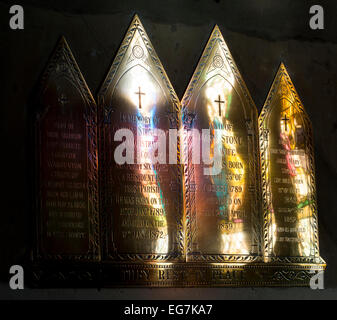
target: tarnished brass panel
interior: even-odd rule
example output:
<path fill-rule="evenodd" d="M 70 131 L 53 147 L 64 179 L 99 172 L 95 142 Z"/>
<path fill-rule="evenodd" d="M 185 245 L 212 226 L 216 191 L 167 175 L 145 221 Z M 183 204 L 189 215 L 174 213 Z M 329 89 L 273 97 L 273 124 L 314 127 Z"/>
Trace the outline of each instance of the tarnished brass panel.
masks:
<path fill-rule="evenodd" d="M 312 131 L 310 120 L 306 113 L 284 65 L 281 64 L 273 83 L 259 118 L 261 162 L 263 197 L 264 225 L 264 253 L 267 261 L 304 262 L 309 262 L 313 263 L 321 261 L 319 257 L 316 196 Z"/>
<path fill-rule="evenodd" d="M 138 17 L 135 16 L 118 51 L 114 61 L 99 93 L 100 127 L 100 184 L 102 224 L 102 234 L 105 245 L 104 251 L 105 259 L 115 261 L 167 261 L 184 260 L 183 215 L 182 200 L 181 171 L 179 163 L 179 143 L 178 138 L 171 154 L 177 163 L 170 164 L 169 157 L 169 129 L 179 129 L 179 115 L 180 104 L 160 61 Z M 114 154 L 121 142 L 115 140 L 115 134 L 120 129 L 128 129 L 133 133 L 135 148 L 131 150 L 134 157 L 134 163 L 117 164 Z M 166 135 L 164 140 L 165 163 L 156 163 L 149 155 L 159 138 L 153 133 L 153 129 L 161 129 Z"/>
<path fill-rule="evenodd" d="M 259 191 L 258 170 L 259 166 L 258 157 L 257 110 L 245 84 L 237 68 L 217 25 L 213 31 L 182 100 L 182 112 L 184 132 L 183 143 L 183 154 L 185 161 L 185 196 L 187 255 L 187 261 L 210 261 L 214 262 L 235 261 L 252 262 L 260 259 L 260 235 L 258 201 Z M 221 152 L 220 170 L 209 171 L 213 174 L 205 174 L 205 168 L 214 167 L 214 163 L 209 165 L 203 159 L 204 154 L 213 160 L 216 152 Z M 207 151 L 194 136 L 199 134 L 201 138 L 203 128 L 210 132 L 210 146 Z M 200 155 L 200 164 L 193 160 L 194 152 Z M 200 145 L 203 150 L 198 151 Z"/>
<path fill-rule="evenodd" d="M 97 166 L 97 153 L 96 128 L 97 124 L 96 105 L 76 62 L 65 39 L 61 38 L 50 60 L 43 75 L 35 103 L 38 113 L 36 120 L 36 153 L 38 181 L 36 199 L 36 208 L 38 213 L 37 226 L 37 242 L 36 259 L 79 260 L 98 260 L 100 256 L 98 215 Z"/>

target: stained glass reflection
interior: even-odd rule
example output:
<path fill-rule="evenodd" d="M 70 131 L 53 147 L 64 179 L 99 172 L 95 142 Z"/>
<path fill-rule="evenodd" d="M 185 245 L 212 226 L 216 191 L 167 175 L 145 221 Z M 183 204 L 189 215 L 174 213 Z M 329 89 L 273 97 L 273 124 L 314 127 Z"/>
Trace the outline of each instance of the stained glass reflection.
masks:
<path fill-rule="evenodd" d="M 203 87 L 202 93 L 197 101 L 197 111 L 200 120 L 196 122 L 196 127 L 209 128 L 211 137 L 209 158 L 214 159 L 215 152 L 220 148 L 222 155 L 221 172 L 206 176 L 202 170 L 203 166 L 196 166 L 196 180 L 199 190 L 196 191 L 196 208 L 198 231 L 198 248 L 209 254 L 249 254 L 251 242 L 249 238 L 249 224 L 246 218 L 248 203 L 246 181 L 246 159 L 243 155 L 247 146 L 246 135 L 241 133 L 245 129 L 243 110 L 238 97 L 229 81 L 220 76 L 214 76 Z M 220 145 L 216 139 L 215 130 L 220 131 Z"/>
<path fill-rule="evenodd" d="M 102 216 L 106 219 L 104 225 L 106 237 L 106 253 L 108 259 L 128 261 L 167 261 L 183 259 L 182 217 L 180 179 L 178 165 L 169 165 L 167 160 L 158 163 L 158 154 L 168 155 L 168 130 L 178 126 L 178 121 L 171 121 L 170 114 L 174 120 L 178 118 L 179 102 L 162 66 L 138 17 L 135 16 L 120 47 L 106 79 L 102 86 L 99 96 L 102 111 L 103 125 L 100 131 L 101 173 Z M 132 144 L 130 153 L 134 156 L 134 163 L 117 162 L 113 154 L 124 141 L 125 145 Z M 122 129 L 126 129 L 132 132 L 128 141 L 115 139 L 115 133 Z M 164 132 L 166 144 L 159 141 L 158 128 Z M 159 153 L 159 146 L 163 145 L 167 149 Z"/>
<path fill-rule="evenodd" d="M 297 97 L 285 68 L 281 65 L 271 92 L 276 92 L 271 101 L 269 107 L 262 111 L 262 116 L 260 120 L 260 127 L 269 134 L 267 138 L 261 135 L 262 142 L 262 161 L 266 182 L 267 192 L 264 193 L 267 198 L 268 244 L 267 256 L 280 256 L 307 257 L 315 255 L 314 231 L 313 227 L 316 217 L 313 190 L 311 148 L 311 134 L 310 123 Z"/>

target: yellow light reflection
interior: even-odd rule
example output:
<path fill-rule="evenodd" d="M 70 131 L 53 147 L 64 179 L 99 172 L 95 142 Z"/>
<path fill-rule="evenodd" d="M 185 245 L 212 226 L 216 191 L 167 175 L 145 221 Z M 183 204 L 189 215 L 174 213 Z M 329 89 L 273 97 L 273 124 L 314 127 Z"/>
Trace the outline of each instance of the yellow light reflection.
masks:
<path fill-rule="evenodd" d="M 169 249 L 168 226 L 167 227 L 166 211 L 162 189 L 160 183 L 159 173 L 156 167 L 157 165 L 153 163 L 149 153 L 150 149 L 153 148 L 153 144 L 157 141 L 151 130 L 156 128 L 157 123 L 155 119 L 157 115 L 156 113 L 161 93 L 159 87 L 154 84 L 154 80 L 146 69 L 138 65 L 130 69 L 131 75 L 131 81 L 128 82 L 128 86 L 123 88 L 123 95 L 128 98 L 137 112 L 137 138 L 139 142 L 138 146 L 141 150 L 138 150 L 139 157 L 138 162 L 141 166 L 138 172 L 141 175 L 150 175 L 154 177 L 154 181 L 142 181 L 141 184 L 145 186 L 153 185 L 159 188 L 159 193 L 147 192 L 142 193 L 148 205 L 154 209 L 153 212 L 158 212 L 155 215 L 146 217 L 150 222 L 151 228 L 146 231 L 151 231 L 150 238 L 152 244 L 150 250 L 151 253 L 167 254 Z"/>
<path fill-rule="evenodd" d="M 286 223 L 284 227 L 280 225 L 278 228 L 274 228 L 274 240 L 276 238 L 277 229 L 280 233 L 284 232 L 285 236 L 283 237 L 278 236 L 277 240 L 297 244 L 298 256 L 309 256 L 312 243 L 311 239 L 310 224 L 312 216 L 311 202 L 311 196 L 309 188 L 309 183 L 308 156 L 305 145 L 304 126 L 302 111 L 297 107 L 297 103 L 292 97 L 290 92 L 286 88 L 286 83 L 284 78 L 281 84 L 282 93 L 281 100 L 280 137 L 280 143 L 283 147 L 285 158 L 286 170 L 286 174 L 282 180 L 289 188 L 283 190 L 287 190 L 286 199 L 291 206 L 291 212 L 297 213 L 295 221 L 290 228 Z"/>
<path fill-rule="evenodd" d="M 150 115 L 152 108 L 156 105 L 157 101 L 157 96 L 161 93 L 157 91 L 156 87 L 153 82 L 155 80 L 150 76 L 148 71 L 144 67 L 137 65 L 127 72 L 131 73 L 131 77 L 129 77 L 128 86 L 122 88 L 123 95 L 129 99 L 129 100 L 141 114 L 141 115 L 146 116 Z"/>
<path fill-rule="evenodd" d="M 228 120 L 233 88 L 230 82 L 234 82 L 234 76 L 228 82 L 219 76 L 211 79 L 206 83 L 206 91 L 207 106 L 211 136 L 214 136 L 215 129 L 221 130 L 222 138 L 222 146 L 223 162 L 222 171 L 219 175 L 209 176 L 214 185 L 226 185 L 225 192 L 217 192 L 218 202 L 224 204 L 225 208 L 218 208 L 224 212 L 219 215 L 225 227 L 221 230 L 222 236 L 222 241 L 220 249 L 224 254 L 248 254 L 249 250 L 245 232 L 243 228 L 244 224 L 242 217 L 238 216 L 238 212 L 242 212 L 244 199 L 243 198 L 245 190 L 245 164 L 239 155 L 237 145 L 232 141 L 238 138 L 235 134 L 233 123 Z M 214 155 L 214 150 L 218 147 L 213 139 L 211 143 L 210 153 L 211 159 Z M 230 153 L 224 152 L 224 150 L 230 150 Z"/>

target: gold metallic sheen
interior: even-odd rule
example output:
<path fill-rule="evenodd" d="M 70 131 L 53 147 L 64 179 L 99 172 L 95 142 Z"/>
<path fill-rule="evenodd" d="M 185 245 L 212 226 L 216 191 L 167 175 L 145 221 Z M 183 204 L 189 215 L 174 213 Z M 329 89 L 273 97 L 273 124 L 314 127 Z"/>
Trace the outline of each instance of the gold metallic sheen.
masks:
<path fill-rule="evenodd" d="M 98 120 L 93 109 L 95 104 L 66 43 L 62 41 L 57 52 L 66 56 L 66 64 L 61 64 L 54 57 L 51 65 L 66 71 L 71 70 L 79 81 L 81 91 L 90 101 L 82 101 L 91 119 L 88 131 L 89 170 L 97 159 L 94 152 L 98 149 L 98 175 L 89 173 L 90 186 L 96 181 L 95 193 L 88 194 L 93 206 L 89 219 L 90 256 L 76 257 L 66 263 L 62 260 L 54 264 L 32 265 L 32 279 L 40 286 L 78 285 L 113 287 L 204 287 L 273 286 L 308 286 L 313 275 L 325 270 L 326 264 L 319 254 L 313 144 L 311 124 L 283 63 L 279 68 L 259 118 L 255 105 L 218 27 L 213 30 L 181 102 L 178 98 L 137 14 L 133 19 L 98 95 Z M 147 132 L 148 128 L 159 128 L 167 132 L 171 129 L 181 129 L 176 147 L 177 164 L 153 165 L 147 153 L 155 138 Z M 193 152 L 201 144 L 192 138 L 195 129 L 201 134 L 201 129 L 211 129 L 211 145 L 206 154 L 211 158 L 222 145 L 222 170 L 215 175 L 205 175 L 203 169 L 210 165 L 193 163 Z M 114 140 L 114 133 L 120 128 L 129 128 L 141 140 L 136 149 L 144 163 L 117 165 L 113 153 L 120 142 Z M 214 131 L 221 130 L 221 140 L 216 142 Z M 98 131 L 98 143 L 96 143 L 96 126 Z"/>
<path fill-rule="evenodd" d="M 312 130 L 311 123 L 284 65 L 281 63 L 259 118 L 261 161 L 264 231 L 264 256 L 266 262 L 301 263 L 324 263 L 319 254 L 318 237 L 316 192 L 314 162 Z"/>
<path fill-rule="evenodd" d="M 260 225 L 258 201 L 260 192 L 258 176 L 259 168 L 257 117 L 257 110 L 219 29 L 215 26 L 182 100 L 182 120 L 185 131 L 183 147 L 183 154 L 189 160 L 185 160 L 184 181 L 186 222 L 187 262 L 245 262 L 262 261 L 261 250 Z M 188 131 L 197 130 L 201 136 L 202 129 L 209 129 L 214 137 L 215 130 L 221 130 L 222 153 L 221 172 L 211 175 L 205 175 L 204 170 L 208 165 L 204 163 L 198 164 L 192 163 L 192 156 L 199 143 L 189 136 Z M 211 160 L 219 145 L 215 138 L 211 138 L 210 156 Z"/>
<path fill-rule="evenodd" d="M 169 262 L 176 261 L 184 261 L 183 212 L 182 204 L 181 167 L 179 163 L 179 142 L 176 149 L 177 164 L 167 164 L 169 142 L 166 140 L 166 164 L 153 164 L 149 154 L 151 146 L 155 143 L 155 138 L 149 130 L 156 128 L 165 131 L 167 140 L 169 129 L 179 129 L 179 119 L 180 103 L 161 63 L 137 15 L 133 19 L 99 93 L 100 137 L 100 167 L 101 187 L 100 185 L 103 248 L 104 258 L 109 261 Z M 136 150 L 141 154 L 141 161 L 134 164 L 118 165 L 114 158 L 114 151 L 121 142 L 114 142 L 114 135 L 117 130 L 125 128 L 131 130 L 139 141 Z"/>

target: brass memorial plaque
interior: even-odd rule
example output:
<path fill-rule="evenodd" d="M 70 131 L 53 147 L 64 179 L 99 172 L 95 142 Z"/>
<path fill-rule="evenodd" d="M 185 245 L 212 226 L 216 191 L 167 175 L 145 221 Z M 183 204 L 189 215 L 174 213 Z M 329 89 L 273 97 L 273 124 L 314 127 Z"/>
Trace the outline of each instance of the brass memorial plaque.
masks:
<path fill-rule="evenodd" d="M 161 63 L 137 15 L 133 19 L 98 95 L 99 111 L 64 38 L 59 43 L 46 68 L 36 101 L 39 110 L 36 125 L 37 194 L 36 198 L 37 224 L 37 242 L 34 261 L 29 264 L 31 281 L 41 286 L 116 286 L 138 287 L 273 286 L 308 286 L 314 276 L 320 277 L 326 266 L 319 255 L 313 147 L 311 124 L 284 66 L 280 66 L 258 121 L 256 108 L 218 27 L 213 30 L 183 98 L 180 103 Z"/>
<path fill-rule="evenodd" d="M 178 133 L 180 104 L 163 67 L 138 17 L 135 16 L 120 47 L 99 93 L 100 129 L 100 184 L 102 227 L 102 236 L 104 240 L 104 260 L 132 262 L 184 261 L 184 244 L 181 172 L 178 155 L 179 145 Z M 123 155 L 131 159 L 121 161 L 117 159 L 124 147 Z"/>
<path fill-rule="evenodd" d="M 187 231 L 186 237 L 187 245 L 187 261 L 232 262 L 242 261 L 247 262 L 257 261 L 261 259 L 260 238 L 259 196 L 257 111 L 253 101 L 217 25 L 212 33 L 188 87 L 182 100 L 182 119 L 184 130 L 184 135 L 182 148 L 185 166 L 185 203 Z"/>
<path fill-rule="evenodd" d="M 261 162 L 263 197 L 264 229 L 264 253 L 266 261 L 297 262 L 317 263 L 322 261 L 319 256 L 316 195 L 312 130 L 310 121 L 288 74 L 284 65 L 281 64 L 270 90 L 259 119 Z"/>
<path fill-rule="evenodd" d="M 38 179 L 36 208 L 38 213 L 37 226 L 37 243 L 35 255 L 37 259 L 76 260 L 98 260 L 100 256 L 98 213 L 97 173 L 96 112 L 96 105 L 76 62 L 65 39 L 61 38 L 44 72 L 35 102 L 38 112 L 36 123 L 36 154 Z"/>

